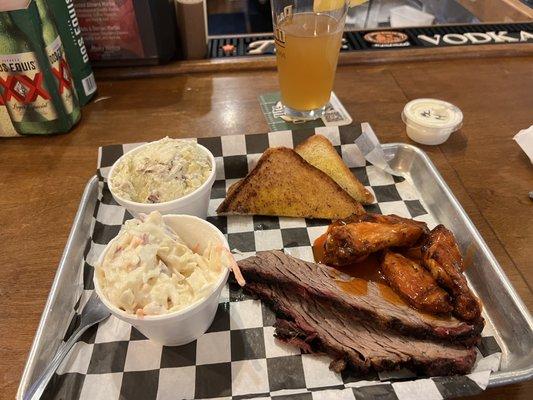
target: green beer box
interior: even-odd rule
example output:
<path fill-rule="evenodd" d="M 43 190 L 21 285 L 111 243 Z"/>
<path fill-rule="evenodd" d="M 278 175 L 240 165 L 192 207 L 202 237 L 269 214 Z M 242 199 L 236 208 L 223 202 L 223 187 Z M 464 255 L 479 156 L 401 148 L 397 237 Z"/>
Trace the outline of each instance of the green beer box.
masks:
<path fill-rule="evenodd" d="M 4 0 L 0 5 L 0 94 L 15 131 L 19 135 L 60 133 L 69 131 L 79 120 L 81 115 L 78 98 L 71 76 L 70 68 L 67 62 L 60 37 L 45 0 Z M 1 134 L 5 136 L 13 136 L 12 132 L 4 131 L 3 123 Z"/>
<path fill-rule="evenodd" d="M 80 105 L 83 106 L 87 104 L 96 92 L 97 87 L 89 59 L 89 55 L 83 39 L 81 30 L 74 6 L 74 0 L 46 0 L 49 8 L 55 20 L 71 70 L 73 79 L 77 92 Z"/>

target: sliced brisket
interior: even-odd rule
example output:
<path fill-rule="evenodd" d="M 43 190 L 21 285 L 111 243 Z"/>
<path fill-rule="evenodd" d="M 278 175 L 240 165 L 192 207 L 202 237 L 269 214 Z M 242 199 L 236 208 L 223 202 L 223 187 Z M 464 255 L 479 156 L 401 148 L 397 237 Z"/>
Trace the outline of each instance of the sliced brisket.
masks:
<path fill-rule="evenodd" d="M 336 282 L 339 278 L 337 271 L 323 265 L 300 260 L 287 255 L 280 251 L 258 252 L 256 256 L 239 261 L 239 266 L 247 282 L 252 285 L 247 285 L 248 289 L 255 287 L 254 283 L 266 285 L 277 290 L 288 290 L 298 298 L 310 302 L 315 300 L 332 310 L 347 312 L 362 321 L 366 321 L 365 326 L 376 326 L 381 331 L 392 331 L 402 335 L 407 335 L 421 339 L 435 339 L 467 345 L 471 345 L 477 341 L 484 324 L 482 319 L 472 323 L 463 322 L 453 317 L 447 318 L 439 318 L 423 314 L 411 308 L 407 305 L 391 303 L 382 297 L 377 284 L 370 282 L 368 286 L 368 291 L 366 295 L 357 296 L 347 293 L 340 289 Z"/>
<path fill-rule="evenodd" d="M 463 374 L 470 371 L 475 361 L 475 351 L 471 348 L 404 337 L 395 333 L 384 331 L 357 318 L 345 308 L 337 308 L 331 303 L 325 303 L 309 297 L 304 299 L 291 289 L 274 284 L 256 283 L 248 283 L 245 289 L 266 301 L 281 317 L 276 322 L 276 335 L 279 339 L 299 347 L 305 352 L 325 352 L 333 358 L 330 368 L 338 372 L 346 368 L 360 372 L 389 370 L 404 367 L 419 373 L 432 376 L 441 375 Z"/>

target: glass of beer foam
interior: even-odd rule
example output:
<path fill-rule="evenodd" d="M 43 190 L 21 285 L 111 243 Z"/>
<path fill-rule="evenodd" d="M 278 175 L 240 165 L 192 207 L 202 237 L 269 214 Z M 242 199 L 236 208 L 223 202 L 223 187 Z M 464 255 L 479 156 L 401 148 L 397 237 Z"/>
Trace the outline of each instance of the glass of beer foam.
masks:
<path fill-rule="evenodd" d="M 311 120 L 319 118 L 323 115 L 331 94 L 349 1 L 345 0 L 271 0 L 272 7 L 275 43 L 276 47 L 277 65 L 282 102 L 284 106 L 286 115 L 295 119 Z"/>

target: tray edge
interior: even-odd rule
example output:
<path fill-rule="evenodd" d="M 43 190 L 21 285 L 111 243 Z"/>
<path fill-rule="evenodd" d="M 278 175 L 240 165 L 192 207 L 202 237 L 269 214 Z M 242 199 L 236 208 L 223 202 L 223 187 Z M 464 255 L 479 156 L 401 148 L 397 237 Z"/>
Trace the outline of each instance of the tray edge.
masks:
<path fill-rule="evenodd" d="M 439 186 L 443 187 L 449 200 L 458 211 L 470 232 L 476 239 L 489 258 L 492 267 L 515 303 L 522 316 L 533 331 L 533 320 L 529 311 L 507 277 L 497 260 L 464 209 L 451 190 L 425 151 L 418 147 L 407 143 L 394 142 L 381 144 L 385 148 L 393 148 L 404 147 L 418 154 L 429 167 L 431 173 L 437 182 Z M 49 295 L 39 322 L 30 351 L 27 358 L 16 395 L 16 399 L 22 399 L 24 392 L 29 384 L 28 380 L 34 367 L 34 358 L 41 339 L 41 335 L 54 298 L 54 293 L 58 283 L 58 278 L 65 267 L 65 258 L 67 250 L 72 242 L 74 233 L 78 226 L 85 210 L 87 200 L 94 185 L 98 185 L 98 178 L 95 174 L 86 184 L 80 203 L 52 284 Z M 495 387 L 530 380 L 533 376 L 533 361 L 529 367 L 514 371 L 492 373 L 490 378 L 488 387 Z"/>
<path fill-rule="evenodd" d="M 533 319 L 528 309 L 518 294 L 492 252 L 464 209 L 442 176 L 425 151 L 418 147 L 407 143 L 394 142 L 381 145 L 386 148 L 403 147 L 411 150 L 418 154 L 430 168 L 431 173 L 439 185 L 444 188 L 448 199 L 459 212 L 468 229 L 476 239 L 487 256 L 493 269 L 516 305 L 522 316 L 533 332 Z M 495 387 L 525 381 L 533 378 L 533 359 L 529 367 L 513 371 L 491 373 L 488 387 Z"/>
<path fill-rule="evenodd" d="M 94 186 L 98 186 L 98 177 L 94 174 L 86 184 L 75 216 L 57 269 L 55 274 L 45 306 L 42 314 L 22 373 L 21 378 L 16 395 L 16 399 L 22 399 L 25 392 L 31 382 L 28 382 L 34 369 L 35 357 L 37 351 L 42 337 L 41 333 L 44 329 L 47 318 L 52 306 L 59 281 L 59 277 L 62 273 L 63 269 L 67 267 L 66 258 L 67 252 L 73 242 L 75 233 L 85 212 L 88 202 L 88 198 Z"/>

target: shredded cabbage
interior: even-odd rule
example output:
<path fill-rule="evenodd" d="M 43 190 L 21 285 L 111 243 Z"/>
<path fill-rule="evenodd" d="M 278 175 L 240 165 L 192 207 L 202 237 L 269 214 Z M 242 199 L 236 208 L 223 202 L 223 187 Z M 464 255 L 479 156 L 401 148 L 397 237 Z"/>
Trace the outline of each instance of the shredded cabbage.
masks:
<path fill-rule="evenodd" d="M 160 213 L 156 211 L 148 215 L 143 215 L 138 219 L 126 221 L 117 238 L 108 249 L 102 263 L 96 267 L 97 278 L 104 295 L 114 305 L 130 314 L 143 315 L 157 315 L 170 313 L 181 309 L 201 300 L 211 293 L 214 285 L 225 268 L 231 267 L 231 254 L 219 244 L 210 243 L 201 255 L 187 246 L 169 226 L 165 224 Z"/>

